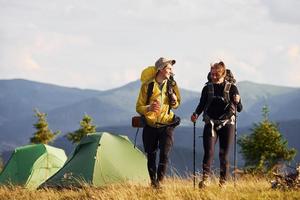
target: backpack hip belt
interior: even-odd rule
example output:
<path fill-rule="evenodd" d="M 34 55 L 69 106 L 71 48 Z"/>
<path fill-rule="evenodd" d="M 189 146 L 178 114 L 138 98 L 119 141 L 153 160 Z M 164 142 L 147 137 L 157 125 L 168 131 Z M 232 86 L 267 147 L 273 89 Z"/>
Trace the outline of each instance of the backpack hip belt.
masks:
<path fill-rule="evenodd" d="M 234 117 L 235 119 L 234 114 L 230 119 L 220 120 L 216 120 L 212 119 L 207 116 L 204 116 L 206 117 L 202 120 L 206 123 L 204 124 L 210 124 L 211 126 L 211 136 L 214 137 L 216 136 L 216 131 L 220 130 L 223 127 L 227 124 L 232 124 L 233 126 L 234 122 Z"/>

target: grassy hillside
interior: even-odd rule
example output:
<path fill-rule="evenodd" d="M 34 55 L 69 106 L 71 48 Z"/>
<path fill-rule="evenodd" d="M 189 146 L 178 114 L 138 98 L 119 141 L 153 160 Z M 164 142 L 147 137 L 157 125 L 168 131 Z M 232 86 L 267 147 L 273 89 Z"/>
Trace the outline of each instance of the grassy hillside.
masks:
<path fill-rule="evenodd" d="M 174 179 L 168 178 L 161 189 L 157 190 L 151 188 L 147 185 L 138 185 L 128 184 L 112 185 L 100 188 L 95 188 L 86 186 L 80 189 L 61 189 L 63 190 L 49 189 L 36 190 L 31 191 L 17 187 L 0 187 L 0 199 L 7 199 L 5 200 L 16 199 L 28 200 L 37 199 L 41 200 L 48 199 L 56 200 L 61 199 L 116 199 L 120 200 L 153 199 L 206 199 L 210 200 L 217 199 L 229 200 L 240 199 L 254 200 L 261 199 L 299 199 L 300 191 L 286 191 L 274 190 L 270 188 L 271 185 L 267 179 L 259 178 L 255 178 L 244 178 L 237 181 L 236 187 L 235 188 L 233 182 L 228 183 L 225 188 L 219 188 L 217 182 L 215 181 L 207 188 L 203 190 L 193 188 L 193 183 L 191 179 L 182 179 L 178 178 Z"/>

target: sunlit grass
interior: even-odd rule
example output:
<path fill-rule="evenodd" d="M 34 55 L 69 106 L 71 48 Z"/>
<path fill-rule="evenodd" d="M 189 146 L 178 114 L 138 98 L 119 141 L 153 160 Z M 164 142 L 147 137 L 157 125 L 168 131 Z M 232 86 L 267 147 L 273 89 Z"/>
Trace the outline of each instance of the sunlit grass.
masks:
<path fill-rule="evenodd" d="M 80 189 L 76 188 L 70 189 L 50 189 L 30 190 L 19 187 L 14 187 L 10 186 L 6 187 L 0 187 L 0 199 L 14 199 L 31 200 L 36 199 L 40 200 L 47 199 L 117 199 L 121 200 L 140 199 L 220 199 L 224 200 L 229 199 L 248 199 L 300 199 L 300 191 L 289 191 L 273 190 L 269 181 L 265 178 L 249 177 L 244 177 L 237 180 L 236 185 L 231 181 L 228 182 L 224 188 L 219 188 L 217 179 L 212 180 L 211 185 L 204 189 L 193 188 L 193 179 L 167 178 L 161 189 L 153 189 L 147 184 L 142 185 L 130 184 L 115 184 L 99 188 L 84 186 Z"/>

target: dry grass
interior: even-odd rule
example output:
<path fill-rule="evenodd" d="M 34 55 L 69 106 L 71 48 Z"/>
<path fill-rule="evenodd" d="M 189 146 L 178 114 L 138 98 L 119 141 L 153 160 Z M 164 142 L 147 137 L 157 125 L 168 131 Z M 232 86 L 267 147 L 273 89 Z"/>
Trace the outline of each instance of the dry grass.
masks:
<path fill-rule="evenodd" d="M 270 189 L 270 184 L 266 179 L 262 179 L 250 177 L 245 177 L 237 181 L 236 187 L 235 188 L 233 182 L 229 182 L 223 189 L 218 187 L 217 181 L 212 181 L 212 184 L 208 188 L 200 190 L 199 188 L 194 189 L 192 180 L 173 178 L 167 179 L 163 185 L 163 188 L 158 190 L 150 188 L 148 185 L 136 185 L 132 184 L 112 185 L 100 188 L 88 187 L 84 187 L 80 189 L 67 189 L 59 190 L 53 189 L 31 190 L 18 187 L 0 187 L 0 199 L 14 199 L 31 200 L 38 199 L 36 200 L 55 199 L 115 199 L 122 200 L 141 199 L 145 200 L 150 199 L 220 199 L 224 200 L 241 199 L 249 200 L 266 199 L 300 199 L 300 191 L 282 191 Z"/>

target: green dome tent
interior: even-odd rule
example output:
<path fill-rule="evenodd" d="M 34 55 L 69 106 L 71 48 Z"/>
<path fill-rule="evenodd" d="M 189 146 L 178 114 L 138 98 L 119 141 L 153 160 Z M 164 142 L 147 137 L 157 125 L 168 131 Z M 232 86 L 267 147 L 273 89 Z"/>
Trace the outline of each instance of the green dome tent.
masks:
<path fill-rule="evenodd" d="M 142 183 L 148 182 L 149 178 L 147 168 L 147 162 L 144 154 L 133 145 L 127 137 L 115 135 L 105 132 L 100 133 L 87 134 L 81 141 L 76 147 L 72 155 L 68 159 L 64 166 L 52 177 L 47 180 L 41 187 L 64 187 L 81 186 L 82 183 L 87 184 L 85 183 L 95 186 L 102 186 L 107 184 L 124 182 L 127 181 Z"/>
<path fill-rule="evenodd" d="M 48 145 L 42 144 L 34 144 L 32 145 L 28 145 L 21 147 L 15 149 L 10 159 L 6 165 L 4 169 L 0 175 L 0 185 L 18 185 L 27 188 L 31 189 L 35 189 L 39 186 L 60 169 L 63 165 L 67 159 L 64 150 L 53 147 Z"/>

